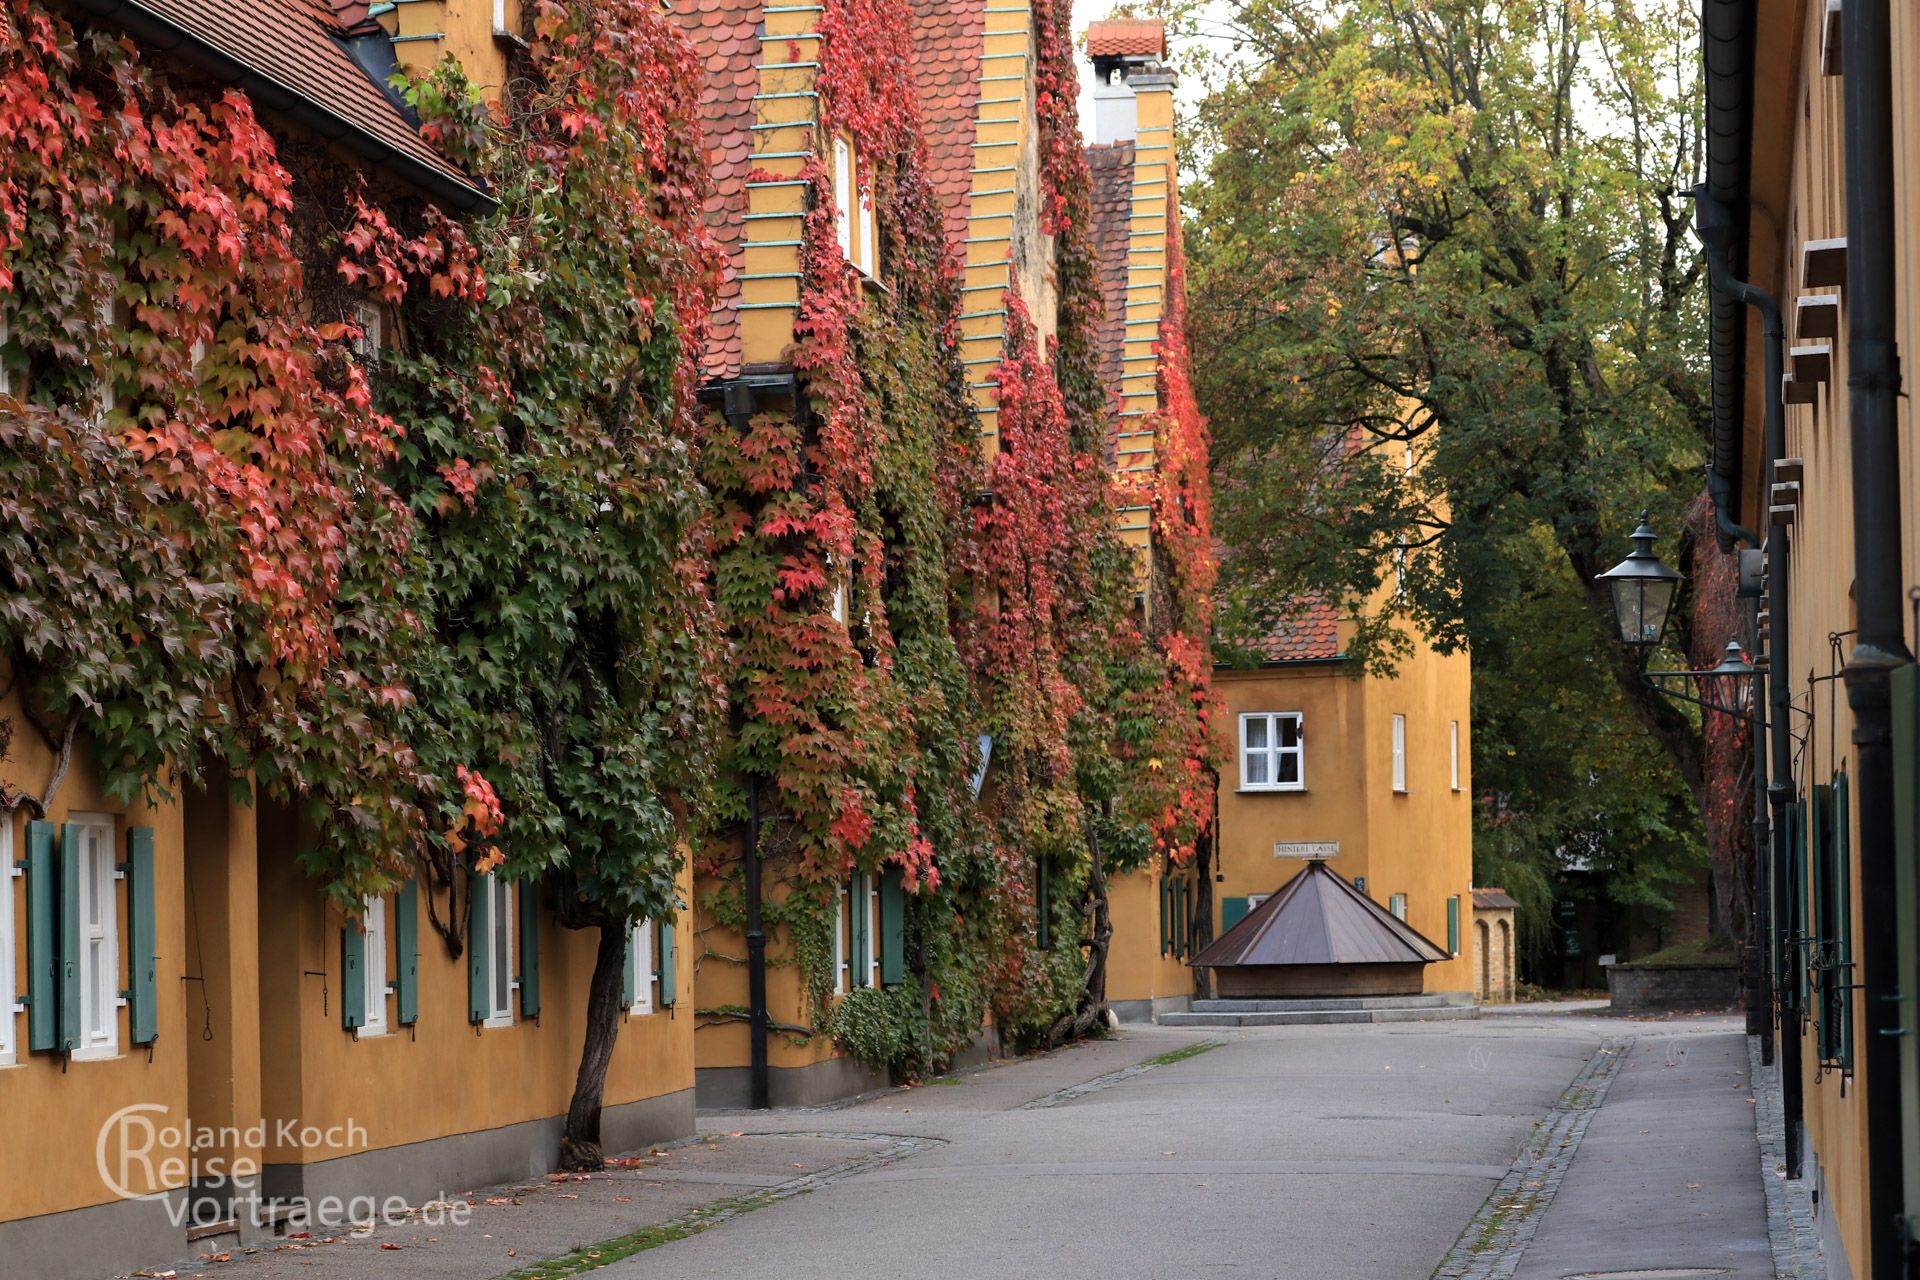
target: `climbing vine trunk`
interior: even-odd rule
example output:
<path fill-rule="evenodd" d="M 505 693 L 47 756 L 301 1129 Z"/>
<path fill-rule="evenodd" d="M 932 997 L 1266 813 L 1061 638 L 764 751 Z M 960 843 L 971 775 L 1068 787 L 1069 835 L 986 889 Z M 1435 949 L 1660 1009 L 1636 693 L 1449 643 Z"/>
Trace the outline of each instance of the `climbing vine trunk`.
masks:
<path fill-rule="evenodd" d="M 569 1170 L 590 1171 L 604 1167 L 604 1153 L 601 1146 L 601 1122 L 606 1078 L 618 1032 L 628 928 L 623 920 L 601 925 L 600 938 L 589 987 L 585 1037 L 575 1087 L 561 1141 L 560 1168 Z"/>
<path fill-rule="evenodd" d="M 1088 920 L 1086 945 L 1088 949 L 1087 967 L 1080 994 L 1073 1010 L 1056 1020 L 1047 1035 L 1047 1044 L 1051 1046 L 1086 1034 L 1103 1019 L 1107 1009 L 1106 992 L 1107 967 L 1112 931 L 1108 889 L 1098 842 L 1089 831 L 1087 842 L 1089 858 L 1086 913 Z"/>

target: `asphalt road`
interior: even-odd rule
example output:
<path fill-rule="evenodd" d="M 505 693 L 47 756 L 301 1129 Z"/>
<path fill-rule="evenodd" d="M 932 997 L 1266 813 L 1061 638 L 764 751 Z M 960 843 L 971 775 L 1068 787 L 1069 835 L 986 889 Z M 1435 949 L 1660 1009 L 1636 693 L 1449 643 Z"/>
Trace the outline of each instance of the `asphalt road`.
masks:
<path fill-rule="evenodd" d="M 932 1149 L 851 1176 L 594 1273 L 615 1280 L 779 1274 L 788 1278 L 860 1275 L 939 1280 L 976 1276 L 1201 1277 L 1220 1275 L 1328 1280 L 1426 1280 L 1500 1179 L 1534 1125 L 1618 1022 L 1594 1019 L 1505 1019 L 1396 1026 L 1306 1027 L 1223 1033 L 1129 1027 L 1121 1041 L 975 1073 L 949 1085 L 896 1092 L 830 1111 L 703 1116 L 703 1126 L 745 1133 L 851 1132 L 937 1138 Z M 1219 1047 L 1035 1109 L 1031 1103 L 1106 1069 L 1210 1038 L 1225 1040 Z"/>

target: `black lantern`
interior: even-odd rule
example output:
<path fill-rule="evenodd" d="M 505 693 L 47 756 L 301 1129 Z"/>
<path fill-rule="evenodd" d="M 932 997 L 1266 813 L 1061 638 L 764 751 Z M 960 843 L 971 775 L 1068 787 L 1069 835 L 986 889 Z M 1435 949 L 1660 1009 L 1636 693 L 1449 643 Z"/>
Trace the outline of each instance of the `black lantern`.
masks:
<path fill-rule="evenodd" d="M 1621 640 L 1628 645 L 1644 649 L 1657 645 L 1663 636 L 1682 575 L 1659 559 L 1652 549 L 1656 536 L 1647 523 L 1647 515 L 1643 511 L 1638 527 L 1631 536 L 1635 548 L 1624 560 L 1597 578 L 1609 585 Z"/>
<path fill-rule="evenodd" d="M 1744 717 L 1751 712 L 1754 670 L 1737 642 L 1729 641 L 1720 664 L 1698 675 L 1703 697 L 1703 704 L 1722 711 Z"/>

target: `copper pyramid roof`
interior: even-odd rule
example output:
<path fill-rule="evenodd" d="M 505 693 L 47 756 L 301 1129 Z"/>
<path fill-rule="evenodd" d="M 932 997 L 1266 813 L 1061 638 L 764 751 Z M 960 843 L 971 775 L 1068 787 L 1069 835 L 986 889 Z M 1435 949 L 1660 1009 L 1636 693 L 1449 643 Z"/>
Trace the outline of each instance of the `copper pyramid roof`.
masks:
<path fill-rule="evenodd" d="M 1437 962 L 1448 958 L 1447 953 L 1318 862 L 1311 863 L 1189 962 L 1196 967 L 1266 966 Z"/>

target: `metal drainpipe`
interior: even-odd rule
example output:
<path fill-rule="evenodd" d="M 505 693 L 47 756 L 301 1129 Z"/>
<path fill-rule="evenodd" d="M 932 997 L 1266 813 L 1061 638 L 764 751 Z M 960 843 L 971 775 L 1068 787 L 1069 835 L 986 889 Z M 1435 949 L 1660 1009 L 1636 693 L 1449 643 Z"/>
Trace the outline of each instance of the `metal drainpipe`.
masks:
<path fill-rule="evenodd" d="M 1895 890 L 1894 795 L 1889 677 L 1893 668 L 1910 663 L 1901 617 L 1900 468 L 1897 409 L 1900 381 L 1896 339 L 1894 169 L 1889 0 L 1847 0 L 1843 10 L 1847 270 L 1848 379 L 1853 498 L 1854 586 L 1857 638 L 1843 674 L 1854 719 L 1861 921 L 1860 942 L 1854 973 L 1861 989 L 1867 1192 L 1868 1274 L 1881 1278 L 1905 1275 L 1909 1255 L 1903 1214 L 1902 1104 L 1898 1039 L 1901 1023 Z"/>
<path fill-rule="evenodd" d="M 768 1016 L 766 986 L 766 938 L 762 916 L 762 901 L 760 777 L 750 774 L 746 780 L 748 789 L 748 832 L 743 857 L 745 912 L 745 934 L 749 988 L 748 1001 L 750 1045 L 750 1108 L 769 1109 Z M 728 383 L 724 389 L 723 412 L 734 431 L 744 431 L 750 426 L 755 400 L 753 386 L 739 381 Z"/>
<path fill-rule="evenodd" d="M 1771 911 L 1774 973 L 1786 973 L 1789 923 L 1782 899 L 1790 880 L 1788 829 L 1785 808 L 1792 796 L 1792 754 L 1790 688 L 1791 652 L 1788 626 L 1790 543 L 1786 536 L 1774 536 L 1768 541 L 1769 672 L 1775 677 L 1767 683 L 1771 779 L 1766 791 L 1770 812 Z M 1763 332 L 1766 480 L 1770 497 L 1775 467 L 1785 452 L 1784 405 L 1782 395 L 1785 344 L 1783 316 L 1777 300 L 1766 290 L 1732 275 L 1727 259 L 1735 228 L 1730 209 L 1709 197 L 1703 185 L 1695 190 L 1698 232 L 1707 251 L 1713 287 L 1760 312 Z M 1801 1021 L 1797 1009 L 1779 1027 L 1784 1139 L 1789 1178 L 1799 1178 L 1803 1171 L 1804 1086 L 1801 1056 Z M 1762 772 L 1756 759 L 1756 776 Z"/>

